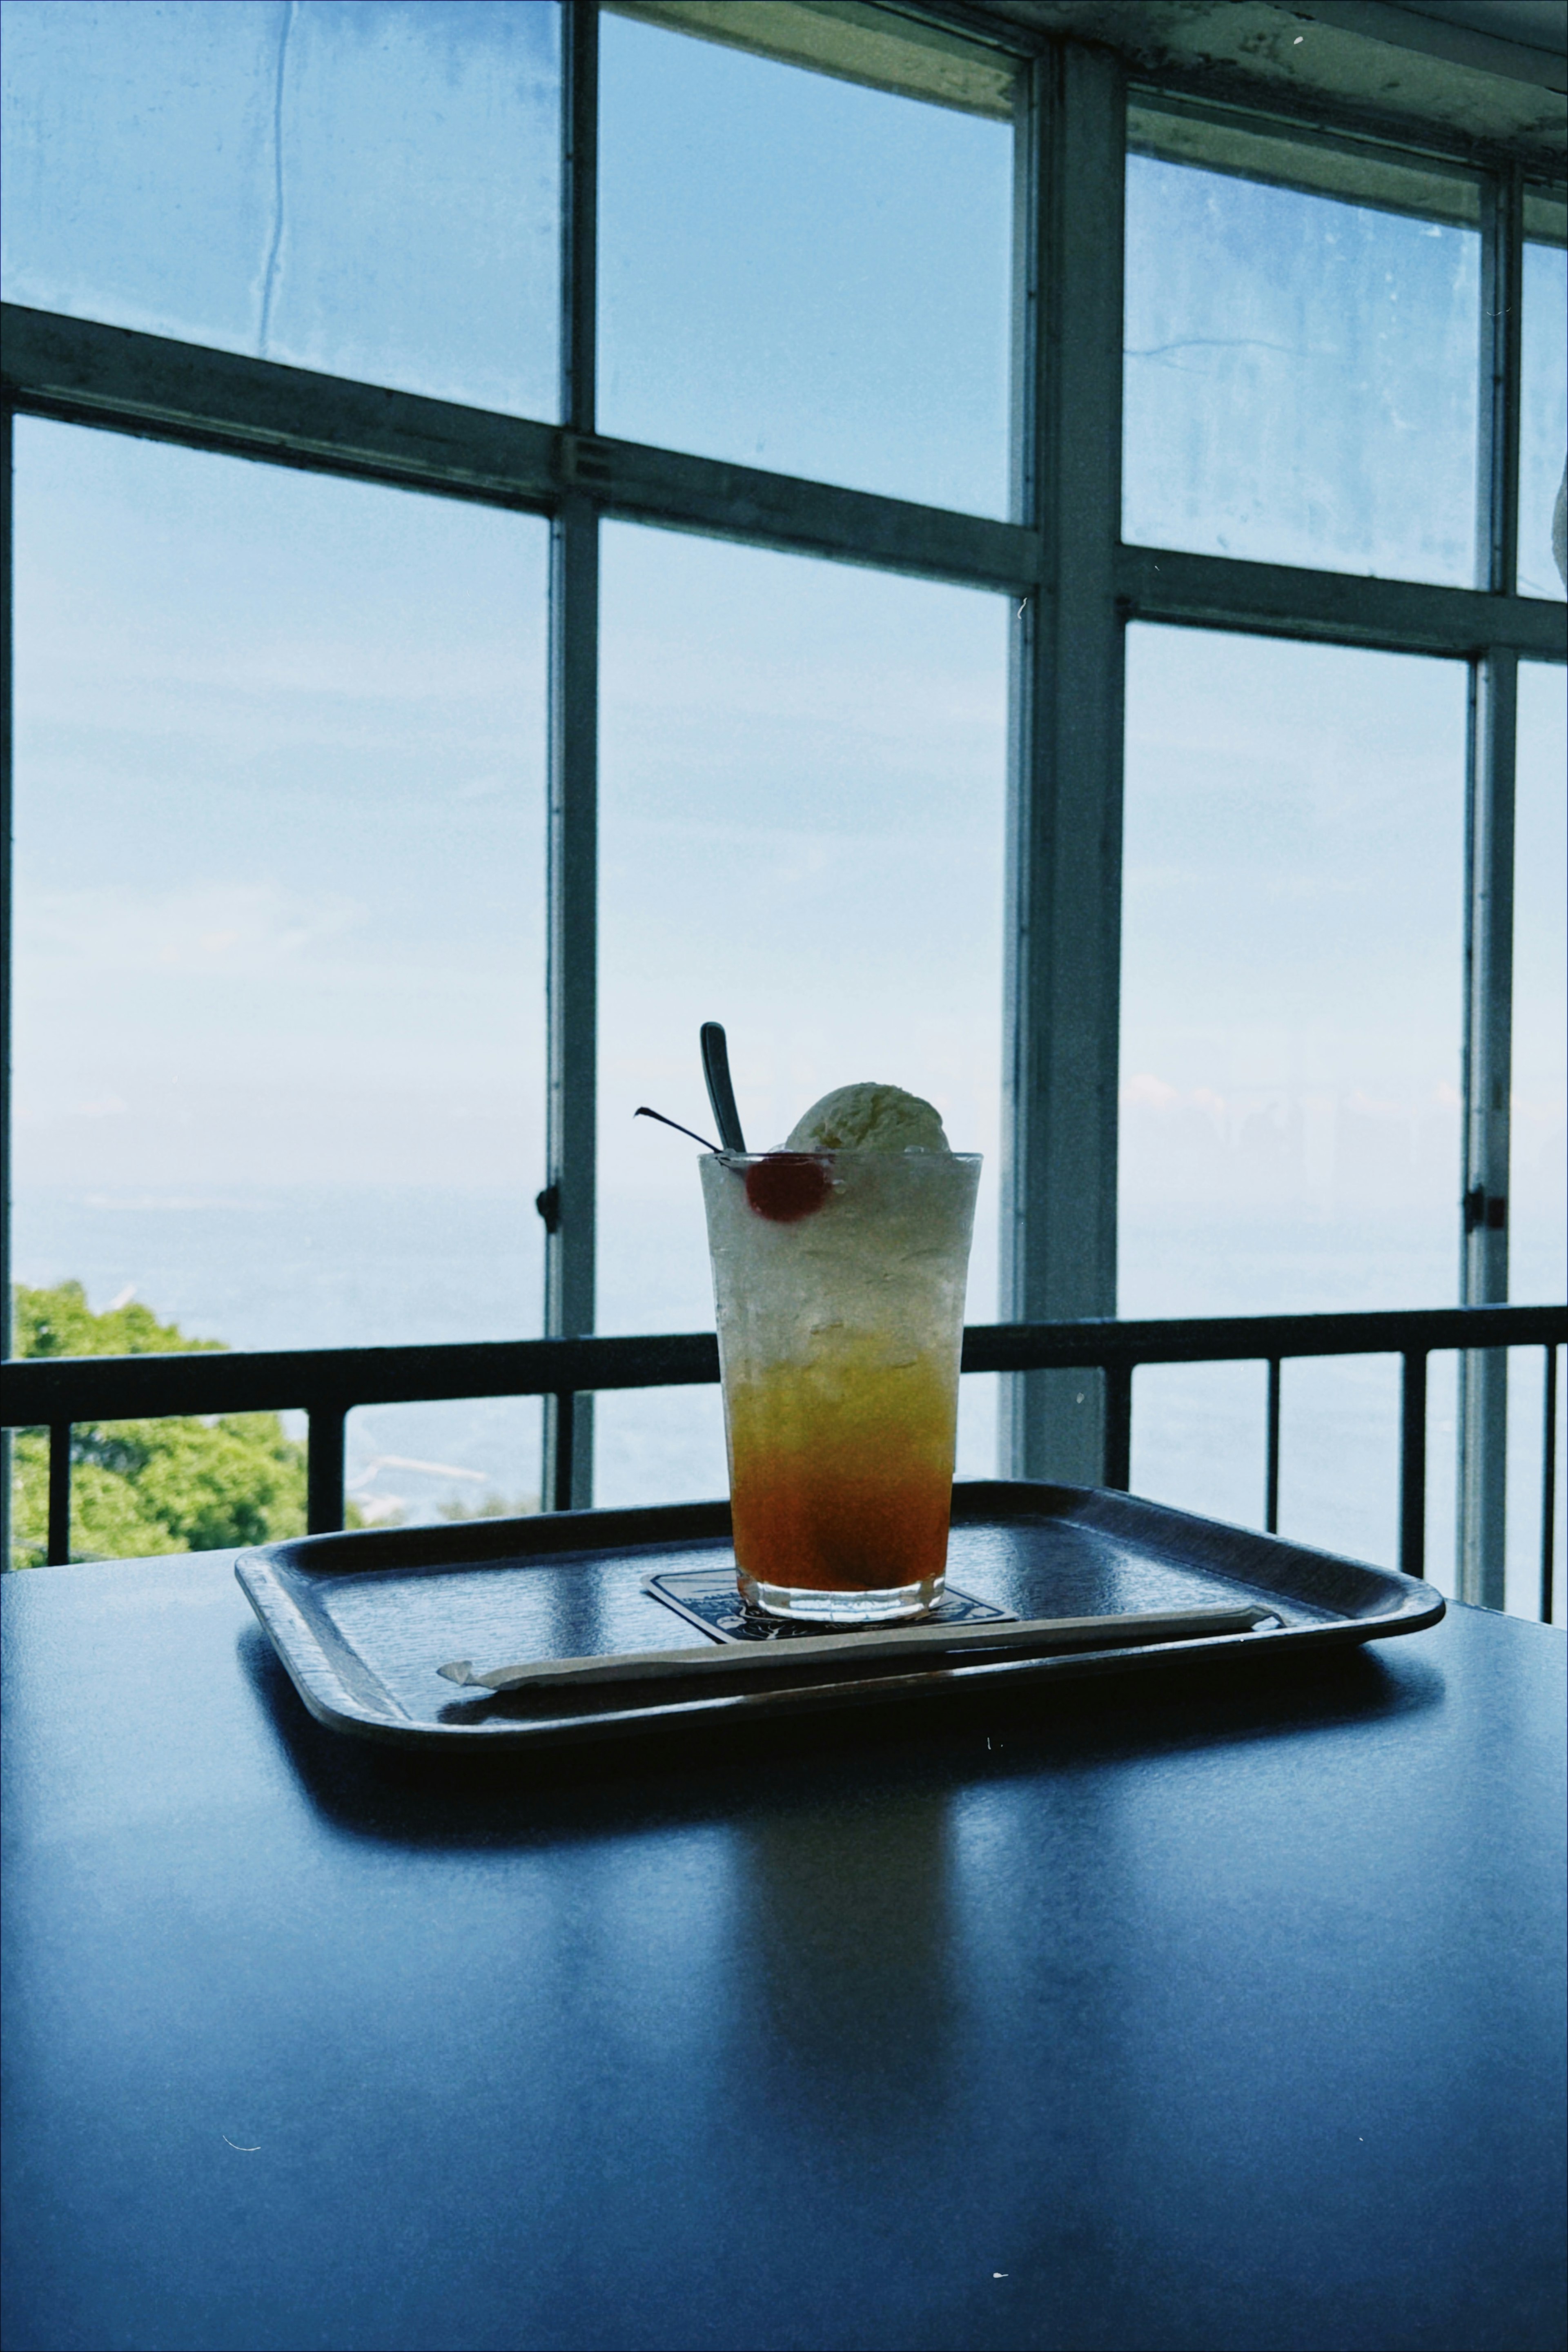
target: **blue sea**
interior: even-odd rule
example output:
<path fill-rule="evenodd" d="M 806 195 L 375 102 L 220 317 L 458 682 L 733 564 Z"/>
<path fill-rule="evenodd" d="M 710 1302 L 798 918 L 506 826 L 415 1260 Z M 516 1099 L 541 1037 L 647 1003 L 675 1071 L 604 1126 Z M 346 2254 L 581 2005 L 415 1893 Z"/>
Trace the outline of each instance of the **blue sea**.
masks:
<path fill-rule="evenodd" d="M 387 1187 L 235 1187 L 186 1191 L 26 1191 L 16 1202 L 15 1275 L 27 1284 L 79 1279 L 97 1309 L 132 1295 L 190 1334 L 248 1349 L 420 1343 L 532 1337 L 541 1325 L 542 1249 L 532 1199 L 504 1192 Z M 1122 1244 L 1122 1312 L 1173 1316 L 1445 1304 L 1456 1296 L 1453 1256 L 1412 1241 L 1402 1221 L 1224 1226 L 1194 1217 L 1135 1223 Z M 1281 1525 L 1284 1533 L 1358 1557 L 1392 1563 L 1396 1545 L 1398 1364 L 1384 1357 L 1287 1364 L 1282 1400 Z M 350 1416 L 348 1487 L 367 1515 L 417 1522 L 498 1499 L 508 1508 L 532 1508 L 540 1493 L 541 1408 L 535 1400 L 493 1399 L 372 1407 Z M 1135 1380 L 1132 1481 L 1135 1491 L 1226 1520 L 1262 1524 L 1266 1372 L 1247 1365 L 1145 1369 Z M 676 1390 L 602 1397 L 595 1412 L 595 1501 L 606 1505 L 715 1496 L 726 1488 L 718 1391 Z M 605 1328 L 657 1330 L 711 1328 L 699 1225 L 658 1204 L 619 1203 L 606 1228 L 604 1255 Z M 1542 1365 L 1540 1350 L 1515 1350 L 1510 1375 L 1509 1604 L 1525 1615 L 1538 1611 Z M 1430 1369 L 1428 1552 L 1434 1580 L 1453 1588 L 1455 1360 L 1438 1356 Z M 983 1376 L 963 1384 L 959 1475 L 995 1475 L 997 1381 Z M 994 1320 L 994 1307 L 971 1287 L 969 1319 Z"/>

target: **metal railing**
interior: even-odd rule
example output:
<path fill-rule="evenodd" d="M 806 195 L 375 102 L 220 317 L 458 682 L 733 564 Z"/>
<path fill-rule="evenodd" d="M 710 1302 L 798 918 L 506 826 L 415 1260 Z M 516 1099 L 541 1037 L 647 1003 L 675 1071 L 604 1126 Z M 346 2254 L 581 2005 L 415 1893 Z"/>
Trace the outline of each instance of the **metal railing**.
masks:
<path fill-rule="evenodd" d="M 341 1529 L 344 1517 L 344 1425 L 350 1410 L 373 1404 L 512 1395 L 551 1396 L 558 1410 L 550 1508 L 568 1508 L 572 1492 L 574 1404 L 577 1396 L 608 1391 L 717 1383 L 720 1367 L 715 1336 L 704 1333 L 385 1348 L 16 1360 L 5 1364 L 3 1425 L 49 1430 L 48 1564 L 69 1560 L 71 1433 L 76 1423 L 280 1409 L 303 1410 L 309 1419 L 307 1523 L 311 1533 Z M 1281 1365 L 1289 1359 L 1395 1354 L 1402 1359 L 1399 1479 L 1399 1566 L 1413 1576 L 1425 1574 L 1427 1358 L 1434 1352 L 1543 1348 L 1541 1615 L 1549 1622 L 1552 1604 L 1557 1349 L 1568 1341 L 1568 1306 L 1497 1306 L 1401 1311 L 1138 1321 L 1096 1320 L 967 1327 L 962 1360 L 964 1373 L 1006 1373 L 1042 1370 L 1100 1370 L 1105 1381 L 1103 1484 L 1124 1489 L 1130 1485 L 1133 1370 L 1143 1365 L 1260 1360 L 1268 1365 L 1265 1528 L 1279 1529 Z"/>

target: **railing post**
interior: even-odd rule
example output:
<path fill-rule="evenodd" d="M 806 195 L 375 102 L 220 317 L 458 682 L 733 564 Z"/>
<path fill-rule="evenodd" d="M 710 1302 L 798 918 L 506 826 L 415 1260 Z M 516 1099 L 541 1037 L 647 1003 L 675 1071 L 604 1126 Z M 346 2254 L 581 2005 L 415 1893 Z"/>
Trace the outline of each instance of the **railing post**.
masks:
<path fill-rule="evenodd" d="M 1546 1347 L 1543 1384 L 1541 1579 L 1541 1619 L 1543 1623 L 1552 1623 L 1553 1601 L 1557 1354 L 1555 1344 Z"/>
<path fill-rule="evenodd" d="M 342 1406 L 313 1405 L 308 1412 L 307 1530 L 310 1534 L 341 1532 L 344 1518 L 345 1434 L 346 1411 Z"/>
<path fill-rule="evenodd" d="M 72 1424 L 68 1422 L 49 1424 L 48 1486 L 47 1541 L 47 1562 L 49 1566 L 68 1564 L 70 1557 L 71 1478 L 71 1450 Z"/>
<path fill-rule="evenodd" d="M 1279 1453 L 1281 1395 L 1281 1360 L 1278 1356 L 1268 1359 L 1268 1381 L 1265 1525 L 1267 1533 L 1275 1534 L 1279 1529 Z"/>
<path fill-rule="evenodd" d="M 1122 1491 L 1130 1490 L 1132 1365 L 1130 1361 L 1109 1364 L 1104 1373 L 1105 1422 L 1103 1485 Z"/>
<path fill-rule="evenodd" d="M 1425 1553 L 1427 1360 L 1424 1351 L 1409 1351 L 1403 1358 L 1401 1408 L 1400 1504 L 1400 1568 L 1404 1573 L 1419 1579 L 1425 1576 Z"/>
<path fill-rule="evenodd" d="M 547 1507 L 554 1512 L 574 1508 L 576 1407 L 577 1400 L 573 1391 L 559 1391 L 546 1401 L 547 1411 L 552 1410 L 552 1423 L 546 1461 L 550 1475 Z"/>

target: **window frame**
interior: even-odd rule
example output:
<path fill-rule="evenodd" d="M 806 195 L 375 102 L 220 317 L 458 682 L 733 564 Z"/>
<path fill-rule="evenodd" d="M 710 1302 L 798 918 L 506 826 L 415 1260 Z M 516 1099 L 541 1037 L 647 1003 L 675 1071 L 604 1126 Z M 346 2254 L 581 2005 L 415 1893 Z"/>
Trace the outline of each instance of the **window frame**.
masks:
<path fill-rule="evenodd" d="M 1001 1317 L 1026 1322 L 1116 1314 L 1123 656 L 1131 619 L 1462 658 L 1471 674 L 1465 978 L 1465 1158 L 1456 1198 L 1507 1201 L 1514 742 L 1519 659 L 1564 661 L 1564 607 L 1516 593 L 1524 173 L 1518 163 L 1387 137 L 1386 151 L 1473 170 L 1482 191 L 1481 425 L 1477 515 L 1486 577 L 1470 590 L 1128 545 L 1121 538 L 1123 231 L 1128 107 L 1191 106 L 1192 88 L 1133 79 L 1111 51 L 901 1 L 900 11 L 980 39 L 1016 63 L 1011 521 L 981 518 L 598 436 L 595 422 L 598 0 L 562 0 L 561 424 L 553 426 L 14 305 L 5 308 L 2 628 L 5 717 L 0 755 L 5 1085 L 0 1086 L 0 1279 L 9 1300 L 12 416 L 29 415 L 534 513 L 551 522 L 545 1335 L 589 1333 L 595 1326 L 599 536 L 605 520 L 637 521 L 998 592 L 1012 598 Z M 1501 1606 L 1506 1358 L 1494 1352 L 1462 1359 L 1460 1596 Z M 1098 1377 L 1040 1370 L 1011 1376 L 1003 1470 L 1095 1483 L 1102 1458 L 1104 1399 Z M 1463 1303 L 1507 1298 L 1508 1231 L 1458 1211 Z M 572 1405 L 571 1503 L 592 1499 L 591 1399 Z M 557 1499 L 558 1410 L 547 1408 L 544 1492 Z M 1292 128 L 1276 108 L 1226 108 L 1262 130 Z M 1366 149 L 1367 133 L 1348 109 L 1342 131 Z"/>

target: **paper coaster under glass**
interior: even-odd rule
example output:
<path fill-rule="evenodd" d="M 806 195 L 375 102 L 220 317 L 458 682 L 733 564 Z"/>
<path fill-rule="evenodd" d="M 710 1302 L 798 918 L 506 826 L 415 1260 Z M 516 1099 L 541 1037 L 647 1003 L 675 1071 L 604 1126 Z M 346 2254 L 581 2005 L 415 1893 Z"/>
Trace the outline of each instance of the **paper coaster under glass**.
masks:
<path fill-rule="evenodd" d="M 740 1596 L 733 1567 L 659 1572 L 645 1579 L 642 1589 L 713 1639 L 726 1643 L 769 1641 L 852 1630 L 840 1624 L 768 1616 L 748 1610 Z M 932 1608 L 915 1622 L 943 1625 L 1016 1621 L 1016 1613 L 949 1587 Z"/>

